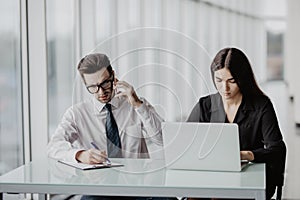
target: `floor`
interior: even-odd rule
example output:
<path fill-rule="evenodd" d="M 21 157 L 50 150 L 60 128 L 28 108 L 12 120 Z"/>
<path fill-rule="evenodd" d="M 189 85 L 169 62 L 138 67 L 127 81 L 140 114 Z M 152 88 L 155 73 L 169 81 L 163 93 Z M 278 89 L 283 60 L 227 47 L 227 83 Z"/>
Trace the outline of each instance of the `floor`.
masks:
<path fill-rule="evenodd" d="M 299 157 L 300 149 L 300 128 L 296 128 L 293 118 L 293 104 L 289 97 L 286 86 L 283 82 L 278 81 L 276 82 L 270 82 L 262 84 L 262 88 L 265 92 L 271 99 L 274 105 L 285 142 L 286 142 L 288 152 L 287 153 L 287 157 L 285 179 L 285 185 L 283 189 L 283 199 L 288 200 L 300 200 L 300 161 Z M 23 195 L 7 195 L 7 193 L 4 197 L 5 200 L 9 200 L 24 199 Z M 58 196 L 51 198 L 52 200 L 59 199 L 63 199 L 63 196 Z"/>

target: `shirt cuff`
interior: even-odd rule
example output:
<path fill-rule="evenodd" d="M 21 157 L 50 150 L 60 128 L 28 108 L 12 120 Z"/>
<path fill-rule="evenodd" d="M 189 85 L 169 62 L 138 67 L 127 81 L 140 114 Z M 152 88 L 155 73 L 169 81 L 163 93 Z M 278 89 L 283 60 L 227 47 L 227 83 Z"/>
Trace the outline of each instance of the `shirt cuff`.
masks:
<path fill-rule="evenodd" d="M 73 149 L 68 152 L 67 161 L 69 161 L 73 162 L 78 163 L 78 159 L 77 161 L 76 156 L 77 152 L 84 150 L 85 149 Z"/>

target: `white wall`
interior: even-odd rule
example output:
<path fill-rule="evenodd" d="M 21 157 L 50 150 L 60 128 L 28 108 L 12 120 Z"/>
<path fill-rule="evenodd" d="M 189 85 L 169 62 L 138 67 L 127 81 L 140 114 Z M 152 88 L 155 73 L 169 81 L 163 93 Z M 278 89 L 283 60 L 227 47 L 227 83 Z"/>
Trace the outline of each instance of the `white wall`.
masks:
<path fill-rule="evenodd" d="M 300 34 L 300 21 L 299 23 L 300 15 L 300 1 L 296 0 L 287 0 L 287 28 L 285 44 L 285 71 L 286 69 L 285 78 L 288 83 L 290 95 L 294 97 L 294 109 L 295 119 L 296 123 L 300 124 L 300 88 L 299 90 L 300 84 L 299 78 L 300 72 L 299 60 Z"/>

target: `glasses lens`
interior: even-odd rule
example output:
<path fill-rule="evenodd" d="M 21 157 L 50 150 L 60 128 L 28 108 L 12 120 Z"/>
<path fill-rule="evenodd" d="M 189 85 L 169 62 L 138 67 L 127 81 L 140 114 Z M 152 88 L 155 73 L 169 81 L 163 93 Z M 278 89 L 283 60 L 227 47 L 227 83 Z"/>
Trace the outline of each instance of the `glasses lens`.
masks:
<path fill-rule="evenodd" d="M 89 92 L 93 94 L 97 92 L 98 88 L 97 86 L 91 86 L 87 88 Z"/>
<path fill-rule="evenodd" d="M 103 90 L 107 90 L 111 88 L 112 86 L 112 84 L 113 80 L 107 80 L 98 85 L 94 85 L 87 87 L 88 91 L 93 94 L 99 92 L 97 91 L 101 88 Z"/>

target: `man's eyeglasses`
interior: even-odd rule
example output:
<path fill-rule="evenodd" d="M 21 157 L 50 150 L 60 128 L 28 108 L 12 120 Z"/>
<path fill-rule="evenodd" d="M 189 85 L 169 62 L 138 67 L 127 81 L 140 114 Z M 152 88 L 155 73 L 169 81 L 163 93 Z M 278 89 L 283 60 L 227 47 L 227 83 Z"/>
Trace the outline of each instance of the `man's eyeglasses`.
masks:
<path fill-rule="evenodd" d="M 99 84 L 95 85 L 91 85 L 87 87 L 87 90 L 92 94 L 94 94 L 98 92 L 101 87 L 103 91 L 107 90 L 112 88 L 114 77 L 112 74 L 111 77 L 108 79 Z"/>

